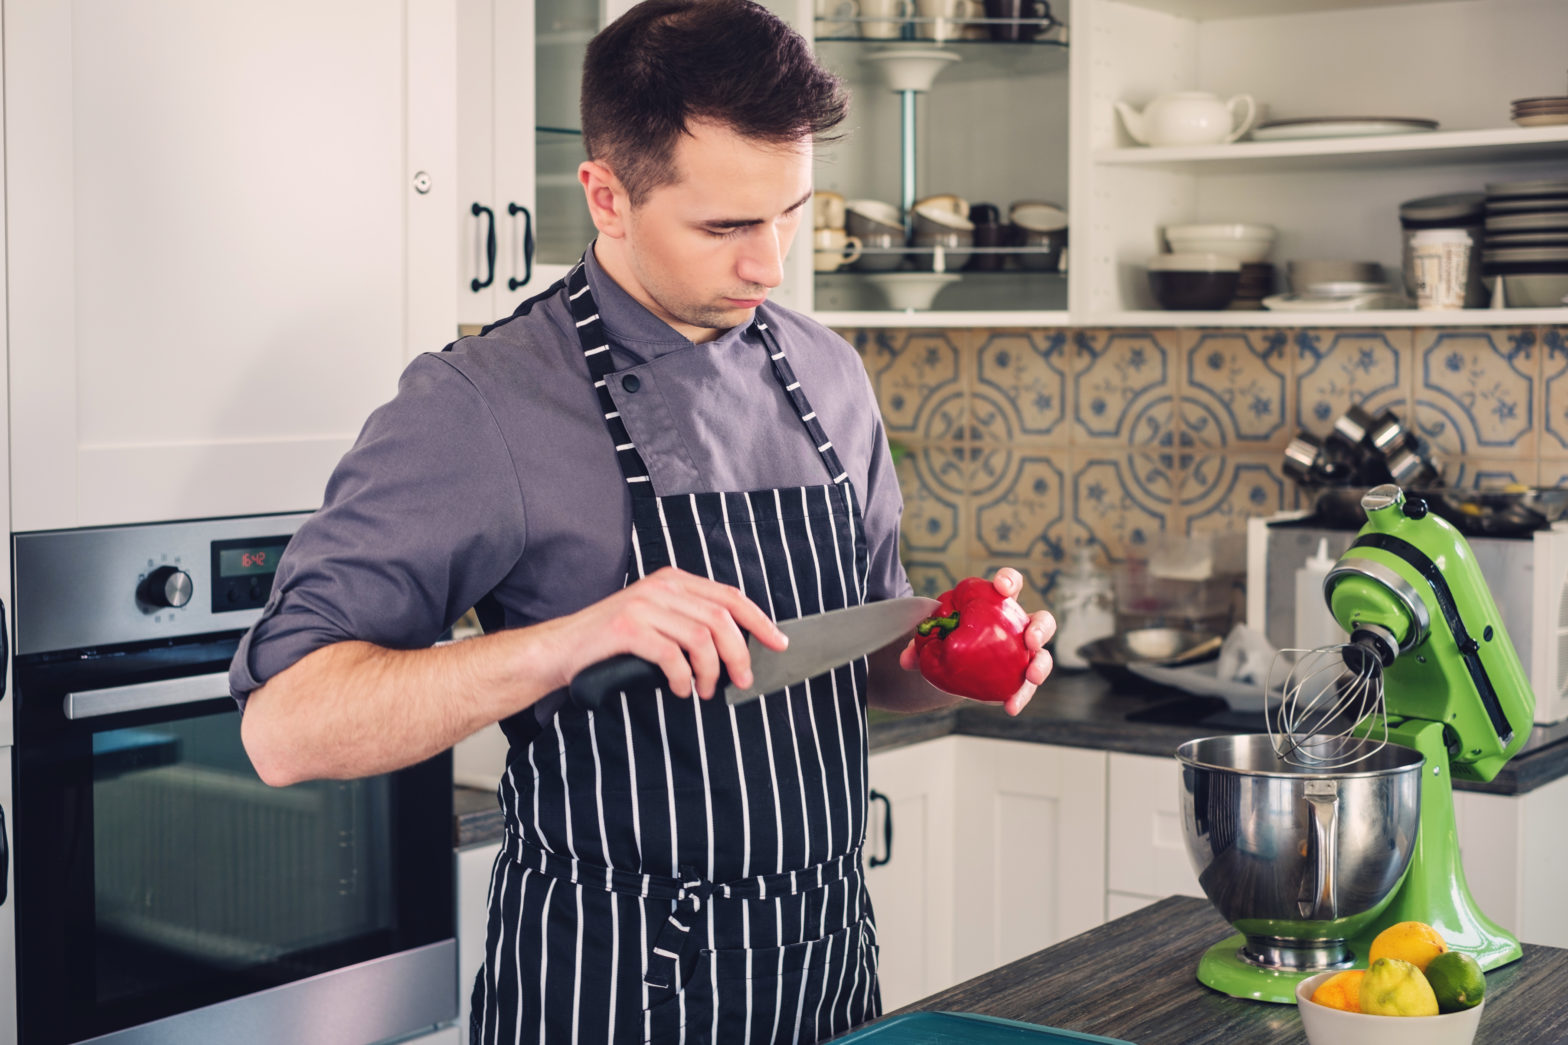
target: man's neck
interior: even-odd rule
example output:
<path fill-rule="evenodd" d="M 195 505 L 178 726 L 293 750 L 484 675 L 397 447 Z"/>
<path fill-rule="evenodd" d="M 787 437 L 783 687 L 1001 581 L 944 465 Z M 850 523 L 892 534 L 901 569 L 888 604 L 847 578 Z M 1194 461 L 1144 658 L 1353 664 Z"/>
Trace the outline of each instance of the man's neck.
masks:
<path fill-rule="evenodd" d="M 694 343 L 702 343 L 719 338 L 725 331 L 685 324 L 667 314 L 651 296 L 636 277 L 619 240 L 596 237 L 590 248 L 601 270 L 607 275 L 629 296 L 640 304 L 652 315 L 683 337 Z"/>

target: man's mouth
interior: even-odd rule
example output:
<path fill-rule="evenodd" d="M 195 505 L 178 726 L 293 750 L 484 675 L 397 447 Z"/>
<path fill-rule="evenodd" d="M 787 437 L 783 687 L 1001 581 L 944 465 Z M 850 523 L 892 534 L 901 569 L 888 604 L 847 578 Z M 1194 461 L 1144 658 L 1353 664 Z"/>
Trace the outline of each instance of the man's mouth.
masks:
<path fill-rule="evenodd" d="M 766 292 L 760 295 L 751 297 L 726 297 L 726 300 L 732 307 L 740 309 L 751 309 L 759 306 L 766 301 Z"/>

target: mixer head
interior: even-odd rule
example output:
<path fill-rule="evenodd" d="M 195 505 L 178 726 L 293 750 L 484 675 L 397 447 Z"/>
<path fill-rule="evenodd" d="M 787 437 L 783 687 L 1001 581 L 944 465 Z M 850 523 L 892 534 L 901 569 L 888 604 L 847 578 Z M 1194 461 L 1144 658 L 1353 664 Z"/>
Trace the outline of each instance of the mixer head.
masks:
<path fill-rule="evenodd" d="M 1346 666 L 1359 672 L 1369 656 L 1381 664 L 1383 697 L 1388 718 L 1442 722 L 1454 777 L 1488 782 L 1526 741 L 1534 711 L 1534 694 L 1467 540 L 1447 521 L 1429 512 L 1422 498 L 1406 498 L 1398 486 L 1387 484 L 1368 490 L 1362 501 L 1369 522 L 1323 581 L 1328 607 L 1350 637 Z"/>

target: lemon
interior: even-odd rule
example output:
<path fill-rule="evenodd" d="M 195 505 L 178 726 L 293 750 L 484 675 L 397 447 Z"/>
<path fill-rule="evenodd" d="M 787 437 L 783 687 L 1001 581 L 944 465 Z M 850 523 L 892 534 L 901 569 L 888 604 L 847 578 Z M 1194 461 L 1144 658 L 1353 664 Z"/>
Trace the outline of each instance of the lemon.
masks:
<path fill-rule="evenodd" d="M 1392 957 L 1408 962 L 1423 971 L 1434 957 L 1449 950 L 1446 943 L 1436 929 L 1425 923 L 1417 921 L 1404 921 L 1388 927 L 1375 937 L 1368 951 L 1369 964 L 1381 957 Z"/>
<path fill-rule="evenodd" d="M 1451 1013 L 1474 1007 L 1482 1000 L 1485 992 L 1484 973 L 1476 960 L 1468 954 L 1452 951 L 1436 956 L 1423 971 L 1436 997 L 1440 1013 Z"/>
<path fill-rule="evenodd" d="M 1413 964 L 1396 958 L 1380 957 L 1371 963 L 1362 980 L 1359 999 L 1362 1012 L 1375 1015 L 1398 1016 L 1423 1016 L 1438 1015 L 1439 1008 L 1433 989 L 1420 969 Z"/>

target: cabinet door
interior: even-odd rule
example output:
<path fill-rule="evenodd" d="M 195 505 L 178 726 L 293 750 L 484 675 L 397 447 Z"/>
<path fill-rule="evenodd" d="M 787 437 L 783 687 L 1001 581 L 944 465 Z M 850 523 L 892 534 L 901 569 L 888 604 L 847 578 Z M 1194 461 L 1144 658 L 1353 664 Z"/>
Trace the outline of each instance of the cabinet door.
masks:
<path fill-rule="evenodd" d="M 311 508 L 319 503 L 325 478 L 372 408 L 391 396 L 402 364 L 415 352 L 440 347 L 453 330 L 451 212 L 454 187 L 454 0 L 344 0 L 326 7 L 303 0 L 241 5 L 152 0 L 132 5 L 18 0 L 6 3 L 5 78 L 12 429 L 25 452 L 12 459 L 15 530 Z"/>
<path fill-rule="evenodd" d="M 888 1012 L 955 983 L 952 964 L 953 898 L 952 855 L 954 738 L 946 737 L 871 755 L 869 770 L 870 789 L 887 799 L 872 801 L 866 843 L 867 884 L 875 911 L 880 952 L 880 983 L 884 1010 Z M 891 848 L 884 841 L 888 816 L 893 824 Z"/>
<path fill-rule="evenodd" d="M 955 979 L 964 980 L 1101 924 L 1105 910 L 1106 755 L 1099 751 L 967 737 L 958 739 L 955 798 Z"/>
<path fill-rule="evenodd" d="M 1123 913 L 1170 895 L 1205 897 L 1188 856 L 1181 820 L 1181 766 L 1175 759 L 1111 753 L 1109 759 L 1107 838 L 1107 886 L 1115 913 Z"/>
<path fill-rule="evenodd" d="M 467 1041 L 472 991 L 476 976 L 483 964 L 488 915 L 489 888 L 492 869 L 501 849 L 500 843 L 466 847 L 455 852 L 457 895 L 458 972 L 459 1013 L 457 1026 L 463 1033 L 462 1041 Z"/>

